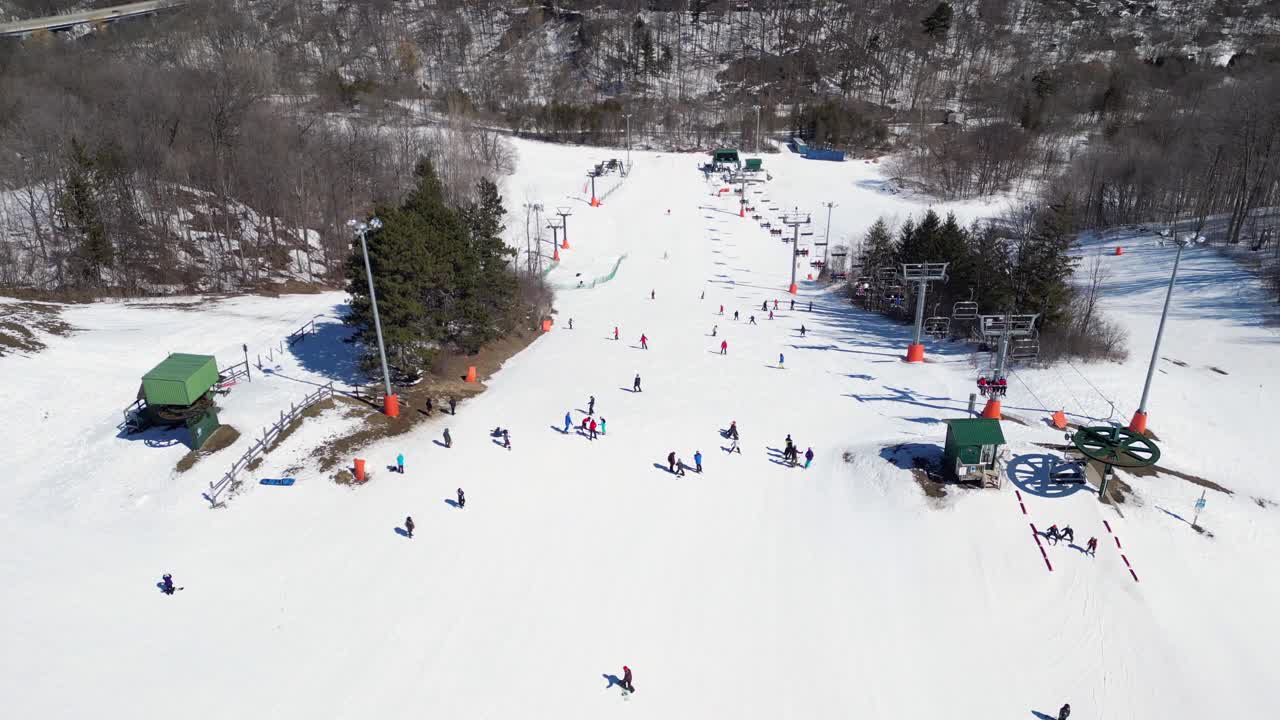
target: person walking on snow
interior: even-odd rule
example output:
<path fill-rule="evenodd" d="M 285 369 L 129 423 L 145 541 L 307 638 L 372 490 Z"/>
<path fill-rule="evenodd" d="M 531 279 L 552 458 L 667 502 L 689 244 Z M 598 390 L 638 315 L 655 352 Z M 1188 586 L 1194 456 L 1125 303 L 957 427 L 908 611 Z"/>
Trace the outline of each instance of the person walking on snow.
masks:
<path fill-rule="evenodd" d="M 774 314 L 772 310 L 769 312 L 768 320 L 773 320 L 774 318 Z"/>
<path fill-rule="evenodd" d="M 757 324 L 755 320 L 754 315 L 749 316 L 749 324 L 753 325 Z"/>
<path fill-rule="evenodd" d="M 806 449 L 805 457 L 805 461 L 804 468 L 807 469 L 809 468 L 814 456 L 814 454 L 811 447 Z"/>
<path fill-rule="evenodd" d="M 1048 529 L 1045 534 L 1046 539 L 1052 544 L 1056 545 L 1061 536 L 1057 525 L 1053 524 Z"/>
<path fill-rule="evenodd" d="M 780 369 L 784 368 L 784 354 L 780 353 L 779 358 L 778 365 Z"/>
<path fill-rule="evenodd" d="M 647 336 L 643 333 L 640 339 L 642 349 L 647 350 Z"/>
<path fill-rule="evenodd" d="M 443 438 L 446 448 L 451 448 L 452 444 L 452 439 L 449 430 L 446 428 L 443 432 Z"/>
<path fill-rule="evenodd" d="M 727 355 L 727 341 L 722 341 L 720 348 L 720 355 Z"/>
<path fill-rule="evenodd" d="M 503 437 L 503 447 L 509 450 L 511 449 L 511 445 L 509 431 L 508 429 L 504 429 L 502 433 Z"/>
<path fill-rule="evenodd" d="M 738 430 L 736 425 L 736 421 L 731 421 L 731 424 L 726 434 L 726 436 L 736 441 L 739 437 Z"/>
<path fill-rule="evenodd" d="M 669 467 L 669 471 L 673 474 L 675 474 L 675 469 L 676 457 L 674 451 L 672 451 L 668 454 L 667 459 Z"/>
<path fill-rule="evenodd" d="M 695 471 L 700 474 L 702 473 L 702 455 L 700 450 L 695 450 L 694 458 L 695 462 Z"/>
<path fill-rule="evenodd" d="M 623 668 L 623 674 L 622 685 L 627 691 L 631 693 L 635 692 L 635 689 L 632 683 L 632 672 L 630 668 L 624 665 Z"/>
<path fill-rule="evenodd" d="M 1074 532 L 1072 528 L 1068 525 L 1063 528 L 1062 533 L 1062 538 L 1070 544 L 1074 544 Z"/>
<path fill-rule="evenodd" d="M 806 327 L 802 324 L 801 328 L 800 329 L 800 335 L 802 338 L 806 336 L 806 331 L 807 333 Z"/>
<path fill-rule="evenodd" d="M 633 386 L 633 392 L 641 392 L 641 376 L 637 373 L 634 379 Z"/>
<path fill-rule="evenodd" d="M 396 461 L 397 467 L 397 471 L 400 475 L 404 473 L 404 455 L 401 453 L 397 455 Z"/>
<path fill-rule="evenodd" d="M 734 315 L 734 321 L 738 321 L 739 319 L 739 311 L 735 310 Z"/>
<path fill-rule="evenodd" d="M 457 501 L 459 509 L 465 508 L 466 501 L 464 492 L 461 488 L 457 488 Z"/>
<path fill-rule="evenodd" d="M 606 434 L 606 421 L 603 415 L 600 419 L 600 423 L 599 425 L 600 429 L 600 433 L 602 436 Z"/>
<path fill-rule="evenodd" d="M 1091 537 L 1088 542 L 1086 548 L 1086 554 L 1092 556 L 1096 556 L 1097 541 L 1097 537 Z"/>
<path fill-rule="evenodd" d="M 790 301 L 790 305 L 789 309 L 794 312 L 795 306 L 795 301 L 796 300 L 792 299 Z"/>
<path fill-rule="evenodd" d="M 1069 703 L 1063 705 L 1059 712 L 1057 720 L 1067 720 L 1069 717 L 1071 712 Z"/>
<path fill-rule="evenodd" d="M 456 416 L 456 400 L 454 397 L 450 397 L 448 400 L 450 411 L 450 415 Z"/>
<path fill-rule="evenodd" d="M 582 419 L 581 425 L 581 430 L 584 435 L 588 434 L 590 418 L 591 417 L 587 416 Z"/>
<path fill-rule="evenodd" d="M 594 395 L 589 396 L 588 409 L 588 414 L 589 416 L 594 414 L 594 406 L 595 400 Z"/>
<path fill-rule="evenodd" d="M 597 424 L 595 420 L 591 419 L 589 427 L 589 439 L 592 440 L 597 439 Z"/>
<path fill-rule="evenodd" d="M 683 459 L 677 459 L 675 472 L 676 476 L 681 477 L 686 476 L 685 467 L 686 467 L 682 460 Z"/>
<path fill-rule="evenodd" d="M 573 329 L 573 319 L 569 317 L 568 322 L 568 329 Z"/>
<path fill-rule="evenodd" d="M 651 300 L 652 300 L 656 299 L 656 290 L 651 290 Z"/>
<path fill-rule="evenodd" d="M 619 340 L 619 329 L 616 325 L 614 331 L 614 339 L 615 341 Z"/>
<path fill-rule="evenodd" d="M 813 308 L 813 304 L 812 301 L 809 301 L 808 306 L 808 311 L 811 312 L 812 312 Z"/>
<path fill-rule="evenodd" d="M 774 311 L 775 310 L 779 309 L 779 302 L 775 297 L 773 307 Z"/>
<path fill-rule="evenodd" d="M 712 337 L 716 337 L 718 333 L 718 325 L 713 325 L 713 330 L 711 334 Z"/>
<path fill-rule="evenodd" d="M 719 315 L 724 315 L 724 306 L 720 304 L 719 309 Z"/>
<path fill-rule="evenodd" d="M 768 311 L 767 300 L 762 302 L 762 311 Z"/>
<path fill-rule="evenodd" d="M 169 595 L 173 595 L 176 590 L 171 574 L 166 573 L 162 577 L 161 589 L 164 594 Z"/>
<path fill-rule="evenodd" d="M 564 419 L 564 434 L 568 433 L 572 424 L 570 412 L 566 412 Z"/>
<path fill-rule="evenodd" d="M 407 516 L 404 523 L 407 537 L 411 539 L 413 535 L 415 524 L 411 516 Z"/>

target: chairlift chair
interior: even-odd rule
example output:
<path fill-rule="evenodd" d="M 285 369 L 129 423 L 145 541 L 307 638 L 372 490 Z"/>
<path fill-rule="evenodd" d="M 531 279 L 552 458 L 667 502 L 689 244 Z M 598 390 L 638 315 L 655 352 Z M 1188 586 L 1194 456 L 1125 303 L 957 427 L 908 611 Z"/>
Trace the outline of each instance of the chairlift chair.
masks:
<path fill-rule="evenodd" d="M 952 320 L 973 320 L 978 318 L 978 303 L 971 301 L 960 301 L 953 304 Z"/>
<path fill-rule="evenodd" d="M 924 319 L 924 331 L 931 336 L 938 338 L 942 338 L 949 335 L 951 318 L 944 316 L 935 316 Z"/>
<path fill-rule="evenodd" d="M 1039 342 L 1038 338 L 1032 337 L 1026 338 L 1015 338 L 1011 340 L 1009 351 L 1009 357 L 1016 359 L 1034 359 L 1038 358 L 1039 350 Z"/>
<path fill-rule="evenodd" d="M 896 268 L 890 267 L 876 269 L 876 279 L 882 281 L 891 281 L 895 279 L 897 275 L 897 271 Z"/>

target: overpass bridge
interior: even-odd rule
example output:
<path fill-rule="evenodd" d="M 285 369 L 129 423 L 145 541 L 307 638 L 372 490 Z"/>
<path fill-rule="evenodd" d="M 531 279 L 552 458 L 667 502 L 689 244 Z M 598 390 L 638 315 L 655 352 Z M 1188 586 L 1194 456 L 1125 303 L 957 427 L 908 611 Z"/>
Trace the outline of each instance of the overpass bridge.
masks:
<path fill-rule="evenodd" d="M 133 2 L 104 8 L 68 13 L 59 15 L 0 23 L 0 37 L 24 37 L 40 31 L 54 32 L 66 31 L 80 26 L 114 22 L 119 20 L 144 16 L 186 5 L 189 0 L 148 0 L 141 2 Z"/>

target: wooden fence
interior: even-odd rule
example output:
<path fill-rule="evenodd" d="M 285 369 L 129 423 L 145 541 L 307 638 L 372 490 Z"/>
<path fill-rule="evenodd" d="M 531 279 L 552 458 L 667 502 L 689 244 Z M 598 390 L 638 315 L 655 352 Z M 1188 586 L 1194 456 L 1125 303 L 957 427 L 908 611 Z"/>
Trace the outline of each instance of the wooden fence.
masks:
<path fill-rule="evenodd" d="M 288 411 L 281 411 L 279 419 L 263 430 L 261 435 L 218 481 L 209 485 L 209 491 L 202 495 L 213 507 L 218 507 L 218 497 L 230 487 L 236 476 L 272 445 L 289 424 L 298 419 L 305 410 L 315 404 L 332 397 L 335 393 L 334 384 L 330 382 L 308 395 L 299 403 L 292 403 Z"/>

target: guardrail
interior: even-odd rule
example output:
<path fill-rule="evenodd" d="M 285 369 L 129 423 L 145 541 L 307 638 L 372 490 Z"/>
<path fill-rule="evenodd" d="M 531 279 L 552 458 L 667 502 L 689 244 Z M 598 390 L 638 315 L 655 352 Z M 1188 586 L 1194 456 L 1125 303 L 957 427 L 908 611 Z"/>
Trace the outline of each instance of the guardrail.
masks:
<path fill-rule="evenodd" d="M 281 411 L 279 419 L 263 430 L 261 435 L 217 482 L 210 483 L 208 492 L 202 494 L 205 500 L 209 502 L 211 507 L 219 507 L 219 496 L 230 487 L 236 476 L 260 455 L 267 451 L 289 424 L 298 419 L 305 410 L 319 402 L 330 398 L 336 393 L 332 381 L 308 395 L 299 403 L 292 403 L 288 412 Z"/>

